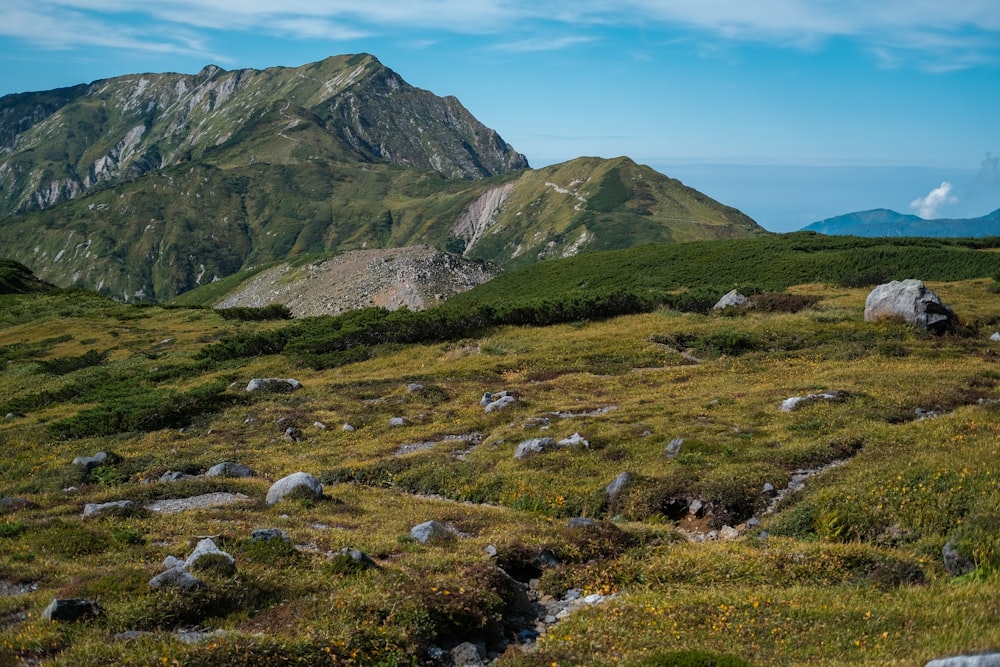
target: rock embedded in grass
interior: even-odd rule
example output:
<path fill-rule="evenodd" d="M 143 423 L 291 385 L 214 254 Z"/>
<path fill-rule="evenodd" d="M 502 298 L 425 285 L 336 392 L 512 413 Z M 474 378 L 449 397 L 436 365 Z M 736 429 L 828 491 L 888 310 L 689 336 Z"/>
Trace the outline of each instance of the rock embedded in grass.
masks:
<path fill-rule="evenodd" d="M 53 599 L 42 613 L 42 619 L 52 621 L 73 622 L 102 616 L 104 612 L 97 602 L 87 599 Z"/>
<path fill-rule="evenodd" d="M 212 466 L 205 474 L 206 477 L 243 478 L 253 477 L 254 473 L 252 469 L 245 465 L 233 462 L 226 461 Z"/>
<path fill-rule="evenodd" d="M 236 569 L 236 562 L 233 556 L 219 548 L 211 538 L 206 538 L 199 541 L 195 548 L 185 561 L 183 566 L 187 570 L 206 570 L 215 571 L 225 575 L 232 574 Z"/>
<path fill-rule="evenodd" d="M 246 387 L 247 392 L 287 393 L 295 391 L 301 388 L 302 384 L 298 380 L 291 378 L 253 378 Z"/>
<path fill-rule="evenodd" d="M 411 538 L 422 544 L 439 541 L 447 541 L 455 538 L 455 533 L 436 520 L 429 520 L 411 528 L 410 533 Z"/>
<path fill-rule="evenodd" d="M 154 589 L 173 588 L 177 588 L 183 590 L 195 590 L 205 586 L 204 582 L 188 572 L 182 565 L 176 565 L 152 578 L 148 583 L 149 587 Z"/>
<path fill-rule="evenodd" d="M 138 510 L 138 506 L 134 501 L 128 500 L 123 500 L 119 501 L 114 501 L 103 503 L 87 503 L 84 508 L 82 516 L 86 518 L 108 514 L 114 514 L 131 513 Z"/>
<path fill-rule="evenodd" d="M 878 285 L 866 298 L 864 317 L 866 322 L 888 319 L 901 319 L 920 328 L 934 332 L 942 332 L 951 327 L 958 320 L 953 310 L 941 301 L 939 296 L 927 288 L 921 280 L 910 279 Z"/>
<path fill-rule="evenodd" d="M 535 438 L 521 442 L 517 447 L 514 454 L 514 459 L 523 459 L 533 455 L 542 453 L 551 449 L 556 446 L 556 441 L 549 436 L 544 438 Z"/>
<path fill-rule="evenodd" d="M 303 472 L 296 472 L 274 482 L 268 491 L 266 497 L 266 505 L 273 505 L 291 497 L 297 497 L 318 498 L 322 497 L 323 491 L 322 485 L 317 478 L 310 474 Z"/>

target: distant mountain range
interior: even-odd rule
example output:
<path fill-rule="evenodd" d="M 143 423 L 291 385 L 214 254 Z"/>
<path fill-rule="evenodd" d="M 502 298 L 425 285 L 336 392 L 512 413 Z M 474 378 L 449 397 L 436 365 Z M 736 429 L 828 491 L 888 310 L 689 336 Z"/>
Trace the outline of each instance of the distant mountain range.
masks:
<path fill-rule="evenodd" d="M 25 264 L 40 278 L 60 286 L 80 286 L 122 299 L 166 299 L 244 270 L 303 257 L 322 257 L 347 251 L 424 245 L 509 269 L 551 258 L 649 243 L 738 237 L 765 233 L 751 218 L 628 158 L 582 158 L 536 170 L 494 131 L 481 124 L 456 100 L 413 87 L 369 54 L 336 56 L 300 67 L 229 71 L 210 65 L 197 74 L 135 74 L 49 91 L 0 97 L 0 254 Z"/>
<path fill-rule="evenodd" d="M 908 237 L 969 238 L 993 236 L 1000 236 L 1000 209 L 979 218 L 927 220 L 914 215 L 903 214 L 887 209 L 876 209 L 842 215 L 816 222 L 804 227 L 801 231 L 812 231 L 828 235 L 848 235 L 864 237 Z"/>

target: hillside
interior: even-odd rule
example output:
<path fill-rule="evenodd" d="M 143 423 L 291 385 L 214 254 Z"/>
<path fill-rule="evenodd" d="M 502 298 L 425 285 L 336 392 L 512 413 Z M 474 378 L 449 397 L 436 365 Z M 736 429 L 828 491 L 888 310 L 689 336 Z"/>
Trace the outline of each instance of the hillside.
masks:
<path fill-rule="evenodd" d="M 426 245 L 510 268 L 587 251 L 628 247 L 641 243 L 737 237 L 764 233 L 750 218 L 630 159 L 581 158 L 535 171 L 496 132 L 481 125 L 455 100 L 414 88 L 370 55 L 338 56 L 302 67 L 228 72 L 212 66 L 195 75 L 167 74 L 130 75 L 65 89 L 0 97 L 0 243 L 5 255 L 30 267 L 39 277 L 63 287 L 80 286 L 123 300 L 164 300 L 231 275 L 307 255 L 333 255 L 344 251 Z"/>
<path fill-rule="evenodd" d="M 830 235 L 848 235 L 866 237 L 926 237 L 949 238 L 975 238 L 993 236 L 1000 236 L 1000 209 L 979 218 L 955 219 L 939 219 L 927 220 L 914 215 L 901 214 L 888 209 L 874 209 L 874 210 L 851 213 L 815 222 L 802 229 Z"/>
<path fill-rule="evenodd" d="M 0 664 L 77 665 L 446 664 L 475 656 L 505 667 L 553 665 L 920 665 L 933 658 L 996 650 L 1000 515 L 997 344 L 989 339 L 1000 320 L 994 279 L 955 280 L 947 276 L 929 285 L 960 315 L 963 331 L 938 337 L 897 322 L 867 323 L 861 315 L 868 289 L 816 283 L 792 287 L 768 308 L 708 315 L 664 309 L 617 317 L 579 317 L 545 327 L 482 324 L 477 333 L 445 329 L 418 344 L 398 342 L 442 313 L 437 309 L 392 315 L 392 329 L 359 326 L 390 321 L 374 310 L 288 323 L 230 319 L 213 309 L 125 305 L 81 291 L 0 297 L 0 445 Z M 361 341 L 366 330 L 376 335 L 370 353 L 323 371 L 302 362 L 302 353 L 321 354 L 319 333 Z M 299 347 L 215 358 L 225 340 L 269 339 L 292 329 Z M 280 500 L 272 484 L 298 471 L 314 477 L 323 489 Z M 43 613 L 53 599 L 78 600 L 83 622 L 48 621 Z M 246 391 L 251 378 L 294 378 L 302 388 L 285 392 Z M 215 476 L 223 461 L 248 467 L 248 477 Z M 480 398 L 510 393 L 501 407 L 486 410 Z M 774 255 L 752 282 L 763 284 L 780 258 Z M 787 411 L 785 399 L 811 396 Z"/>

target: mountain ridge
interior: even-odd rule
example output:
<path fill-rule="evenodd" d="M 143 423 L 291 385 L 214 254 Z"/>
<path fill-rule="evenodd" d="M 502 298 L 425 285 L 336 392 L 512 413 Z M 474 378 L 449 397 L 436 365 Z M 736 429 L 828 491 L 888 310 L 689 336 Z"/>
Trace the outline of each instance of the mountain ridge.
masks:
<path fill-rule="evenodd" d="M 915 215 L 899 213 L 890 209 L 879 208 L 851 213 L 833 217 L 812 223 L 801 230 L 833 235 L 849 235 L 867 237 L 890 236 L 917 236 L 943 238 L 950 237 L 980 237 L 1000 235 L 1000 209 L 976 218 L 952 219 L 948 218 L 934 219 L 925 219 Z"/>

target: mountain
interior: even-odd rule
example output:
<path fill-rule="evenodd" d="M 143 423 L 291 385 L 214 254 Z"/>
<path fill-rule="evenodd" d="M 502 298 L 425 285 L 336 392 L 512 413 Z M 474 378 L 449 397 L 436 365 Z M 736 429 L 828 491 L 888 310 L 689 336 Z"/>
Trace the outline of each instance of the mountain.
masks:
<path fill-rule="evenodd" d="M 507 269 L 584 251 L 630 247 L 642 243 L 738 237 L 765 232 L 749 217 L 628 158 L 582 158 L 536 170 L 494 132 L 480 123 L 453 98 L 440 98 L 411 86 L 369 54 L 336 57 L 297 68 L 227 71 L 209 66 L 196 75 L 132 75 L 59 90 L 0 97 L 0 254 L 30 266 L 41 279 L 63 286 L 82 286 L 123 300 L 166 299 L 245 270 L 305 256 L 425 244 Z"/>
<path fill-rule="evenodd" d="M 980 218 L 962 219 L 939 219 L 927 220 L 914 215 L 903 214 L 887 209 L 875 209 L 842 215 L 816 222 L 804 227 L 802 231 L 812 231 L 829 235 L 849 235 L 867 237 L 880 237 L 884 236 L 901 237 L 975 237 L 1000 236 L 1000 208 Z"/>

